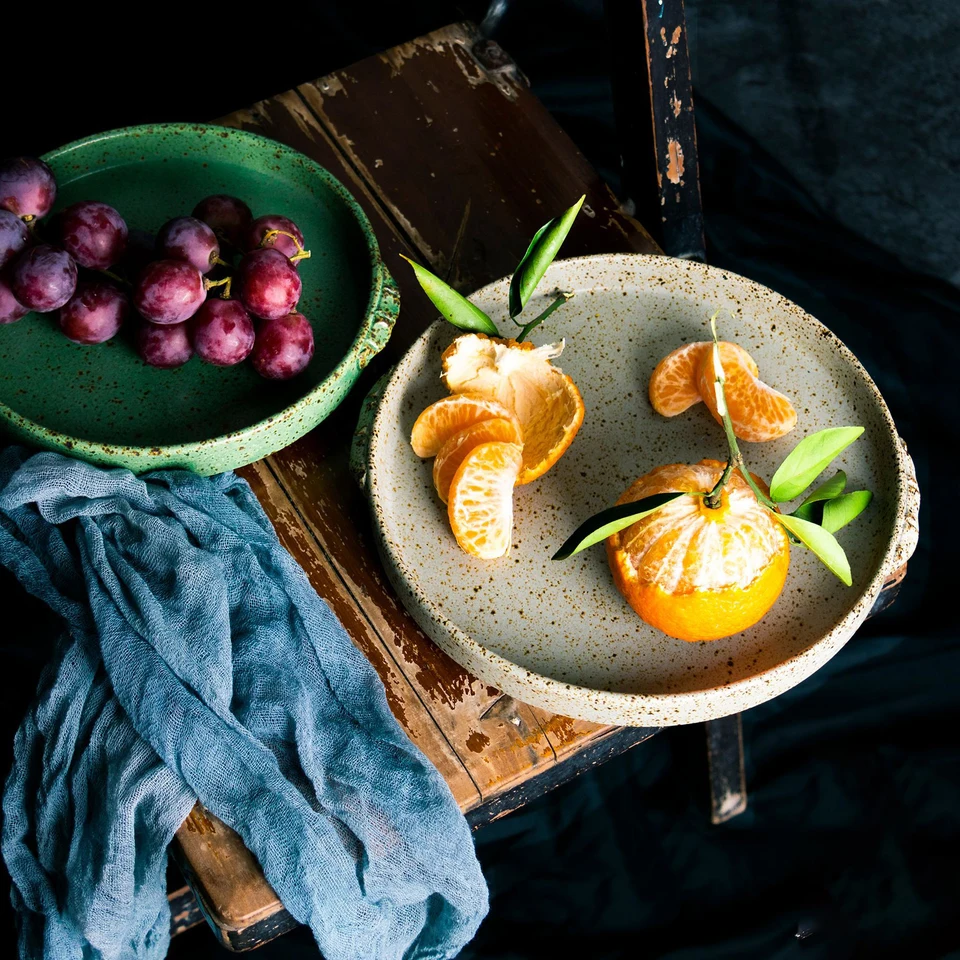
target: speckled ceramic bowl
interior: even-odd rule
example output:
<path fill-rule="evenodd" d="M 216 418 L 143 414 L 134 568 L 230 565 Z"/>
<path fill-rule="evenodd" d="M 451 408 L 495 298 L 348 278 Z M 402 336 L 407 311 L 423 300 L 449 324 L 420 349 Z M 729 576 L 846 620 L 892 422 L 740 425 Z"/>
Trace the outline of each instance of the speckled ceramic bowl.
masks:
<path fill-rule="evenodd" d="M 806 678 L 839 650 L 865 619 L 884 581 L 914 551 L 919 500 L 912 465 L 882 397 L 861 364 L 833 334 L 796 305 L 761 285 L 713 267 L 663 257 L 610 255 L 555 262 L 542 284 L 544 304 L 557 288 L 576 293 L 533 339 L 566 337 L 566 348 L 558 363 L 578 383 L 587 409 L 584 424 L 570 450 L 542 480 L 517 489 L 513 547 L 510 556 L 490 563 L 470 558 L 458 549 L 431 481 L 431 464 L 415 457 L 408 441 L 414 419 L 425 406 L 445 394 L 439 378 L 441 353 L 457 332 L 438 321 L 411 347 L 385 387 L 371 434 L 367 479 L 383 559 L 394 586 L 421 627 L 452 657 L 483 680 L 521 700 L 564 715 L 605 723 L 645 726 L 681 724 L 717 718 L 766 701 Z M 669 421 L 654 414 L 647 400 L 647 380 L 659 359 L 682 342 L 708 338 L 707 316 L 721 306 L 721 336 L 746 346 L 771 384 L 794 398 L 800 417 L 798 428 L 781 441 L 742 445 L 751 468 L 767 478 L 801 436 L 831 425 L 863 424 L 866 434 L 838 459 L 853 489 L 872 488 L 876 497 L 867 512 L 838 535 L 850 559 L 855 583 L 847 589 L 807 550 L 793 547 L 788 585 L 769 615 L 756 626 L 734 637 L 707 643 L 686 643 L 669 638 L 640 621 L 614 587 L 602 545 L 559 563 L 549 558 L 584 518 L 611 504 L 634 479 L 658 464 L 725 456 L 724 434 L 701 404 Z M 483 288 L 472 298 L 506 328 L 507 280 Z"/>
<path fill-rule="evenodd" d="M 246 132 L 207 125 L 164 124 L 111 131 L 63 147 L 45 156 L 58 178 L 57 210 L 82 199 L 97 199 L 116 206 L 131 227 L 154 232 L 168 219 L 189 213 L 203 196 L 224 192 L 242 197 L 257 215 L 282 212 L 300 225 L 313 256 L 299 265 L 305 291 L 299 307 L 313 325 L 317 350 L 308 369 L 284 384 L 263 380 L 247 362 L 225 370 L 194 359 L 175 371 L 150 368 L 135 355 L 130 328 L 106 344 L 86 347 L 69 342 L 60 332 L 54 316 L 29 315 L 15 324 L 0 327 L 0 424 L 17 439 L 102 464 L 142 471 L 164 467 L 183 467 L 208 475 L 255 461 L 301 437 L 338 406 L 368 361 L 387 343 L 399 308 L 398 291 L 382 262 L 369 220 L 347 190 L 328 172 L 307 157 L 276 142 Z"/>

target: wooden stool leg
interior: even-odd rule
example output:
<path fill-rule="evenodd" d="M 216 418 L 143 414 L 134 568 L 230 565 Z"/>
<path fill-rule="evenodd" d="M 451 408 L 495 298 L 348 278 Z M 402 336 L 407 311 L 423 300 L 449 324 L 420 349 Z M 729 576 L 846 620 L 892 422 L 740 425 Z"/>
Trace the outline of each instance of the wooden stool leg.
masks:
<path fill-rule="evenodd" d="M 706 733 L 709 775 L 711 798 L 711 820 L 713 824 L 721 824 L 743 813 L 747 807 L 747 792 L 746 788 L 741 713 L 705 723 Z"/>

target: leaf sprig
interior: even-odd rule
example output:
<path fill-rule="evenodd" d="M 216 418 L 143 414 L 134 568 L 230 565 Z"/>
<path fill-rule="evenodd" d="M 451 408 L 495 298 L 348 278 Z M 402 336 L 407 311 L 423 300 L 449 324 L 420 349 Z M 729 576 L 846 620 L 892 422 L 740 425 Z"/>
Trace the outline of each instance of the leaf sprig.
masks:
<path fill-rule="evenodd" d="M 833 534 L 861 514 L 871 502 L 872 494 L 865 490 L 845 493 L 846 475 L 842 470 L 819 486 L 791 513 L 784 514 L 778 506 L 802 495 L 835 458 L 863 434 L 863 426 L 830 428 L 816 432 L 800 441 L 774 472 L 768 497 L 758 488 L 746 466 L 735 436 L 724 393 L 725 378 L 720 358 L 715 313 L 710 319 L 714 345 L 715 390 L 729 449 L 727 463 L 716 485 L 709 493 L 679 491 L 660 494 L 602 511 L 582 523 L 554 555 L 555 560 L 564 560 L 684 496 L 702 496 L 708 506 L 718 506 L 720 493 L 733 471 L 738 469 L 761 503 L 785 528 L 793 541 L 808 548 L 848 587 L 853 583 L 850 565 L 843 549 Z"/>
<path fill-rule="evenodd" d="M 560 291 L 552 302 L 537 316 L 525 323 L 517 319 L 523 311 L 551 263 L 555 259 L 585 200 L 585 194 L 572 206 L 544 225 L 536 232 L 512 277 L 508 301 L 509 317 L 521 329 L 515 340 L 521 342 L 559 307 L 571 297 L 571 293 Z M 426 268 L 401 255 L 410 264 L 421 287 L 445 319 L 459 329 L 499 337 L 500 333 L 494 321 L 483 311 Z"/>

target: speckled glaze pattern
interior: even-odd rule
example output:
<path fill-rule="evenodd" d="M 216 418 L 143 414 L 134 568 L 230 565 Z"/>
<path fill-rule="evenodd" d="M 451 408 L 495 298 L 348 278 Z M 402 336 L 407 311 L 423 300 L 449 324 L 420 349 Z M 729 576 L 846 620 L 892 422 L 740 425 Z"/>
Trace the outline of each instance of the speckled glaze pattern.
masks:
<path fill-rule="evenodd" d="M 485 681 L 524 701 L 560 714 L 603 723 L 643 726 L 685 724 L 720 717 L 763 703 L 806 678 L 838 651 L 865 619 L 887 575 L 908 558 L 913 549 L 919 498 L 911 463 L 885 403 L 866 371 L 835 335 L 793 303 L 755 282 L 703 264 L 644 255 L 604 255 L 555 262 L 540 287 L 545 294 L 527 308 L 533 316 L 560 289 L 576 294 L 533 338 L 537 343 L 566 338 L 566 349 L 557 363 L 580 387 L 586 408 L 585 423 L 570 450 L 543 479 L 517 490 L 512 553 L 501 560 L 483 563 L 459 551 L 431 482 L 431 464 L 415 457 L 407 439 L 418 412 L 445 393 L 439 379 L 440 355 L 458 332 L 438 321 L 409 349 L 384 391 L 371 434 L 367 481 L 382 555 L 389 577 L 420 626 L 454 659 Z M 872 488 L 875 498 L 867 512 L 837 535 L 851 561 L 854 585 L 847 589 L 808 551 L 794 546 L 786 588 L 770 613 L 758 625 L 734 637 L 705 643 L 675 641 L 640 621 L 614 587 L 601 545 L 560 563 L 549 557 L 584 518 L 613 503 L 634 479 L 658 464 L 724 457 L 724 433 L 701 403 L 672 420 L 655 415 L 647 399 L 647 381 L 660 358 L 682 343 L 708 337 L 707 317 L 720 306 L 720 336 L 740 343 L 754 356 L 766 381 L 792 398 L 800 414 L 797 429 L 777 442 L 742 444 L 750 468 L 769 480 L 776 466 L 803 436 L 828 426 L 863 424 L 866 434 L 835 463 L 848 473 L 848 489 Z M 506 279 L 484 288 L 471 298 L 508 330 Z"/>
<path fill-rule="evenodd" d="M 145 365 L 133 351 L 132 324 L 115 339 L 99 346 L 75 345 L 60 334 L 55 315 L 29 315 L 15 324 L 0 327 L 0 422 L 14 438 L 104 465 L 127 467 L 137 472 L 176 466 L 209 475 L 253 462 L 285 446 L 312 429 L 342 401 L 367 363 L 387 343 L 399 310 L 399 291 L 383 264 L 369 220 L 348 191 L 324 167 L 284 145 L 247 132 L 207 125 L 164 124 L 114 130 L 63 147 L 45 156 L 60 184 L 55 211 L 81 199 L 99 199 L 117 207 L 131 227 L 155 232 L 168 218 L 189 213 L 202 197 L 217 193 L 232 193 L 246 200 L 256 215 L 278 212 L 292 217 L 301 227 L 313 256 L 299 265 L 305 290 L 299 308 L 313 324 L 316 346 L 314 360 L 303 374 L 285 383 L 264 381 L 247 362 L 232 368 L 212 367 L 195 357 L 178 370 L 159 370 Z"/>

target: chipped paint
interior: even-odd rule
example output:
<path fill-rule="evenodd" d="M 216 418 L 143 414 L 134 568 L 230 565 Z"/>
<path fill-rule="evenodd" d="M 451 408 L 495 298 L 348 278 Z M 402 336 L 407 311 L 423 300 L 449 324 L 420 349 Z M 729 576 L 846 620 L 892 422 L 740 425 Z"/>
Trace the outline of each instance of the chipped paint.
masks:
<path fill-rule="evenodd" d="M 349 98 L 349 94 L 340 78 L 336 73 L 323 78 L 317 82 L 316 87 L 324 96 L 333 97 L 340 93 Z"/>
<path fill-rule="evenodd" d="M 679 117 L 682 107 L 682 102 L 677 95 L 676 91 L 672 91 L 670 99 L 670 104 L 674 117 Z"/>
<path fill-rule="evenodd" d="M 668 138 L 667 167 L 665 173 L 667 178 L 671 183 L 678 184 L 682 183 L 682 178 L 684 171 L 684 160 L 682 147 L 679 141 L 674 138 Z"/>
<path fill-rule="evenodd" d="M 482 753 L 484 749 L 490 742 L 490 738 L 480 731 L 474 731 L 465 741 L 467 748 L 474 753 Z"/>
<path fill-rule="evenodd" d="M 300 97 L 293 91 L 288 91 L 274 98 L 285 107 L 299 129 L 311 140 L 316 140 L 320 129 L 316 121 Z"/>

